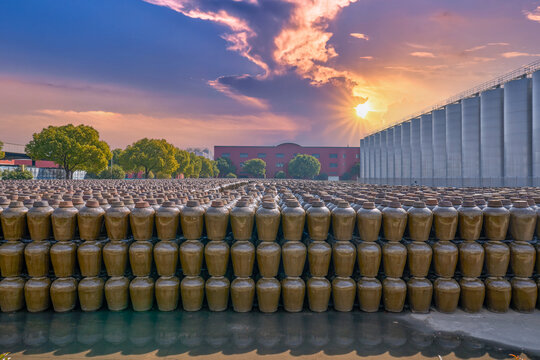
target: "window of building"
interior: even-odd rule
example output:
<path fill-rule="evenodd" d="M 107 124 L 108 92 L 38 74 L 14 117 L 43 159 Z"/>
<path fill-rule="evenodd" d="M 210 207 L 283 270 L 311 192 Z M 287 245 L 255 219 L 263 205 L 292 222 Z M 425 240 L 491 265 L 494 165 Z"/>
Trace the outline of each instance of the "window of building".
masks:
<path fill-rule="evenodd" d="M 314 154 L 312 154 L 312 156 L 318 159 L 320 158 L 320 154 L 316 153 Z"/>
<path fill-rule="evenodd" d="M 345 159 L 346 158 L 346 154 L 343 154 L 343 158 Z"/>
<path fill-rule="evenodd" d="M 260 158 L 265 158 L 266 157 L 266 153 L 258 153 L 257 157 Z"/>
<path fill-rule="evenodd" d="M 329 154 L 329 157 L 332 158 L 336 158 L 337 159 L 338 158 L 338 154 Z"/>
<path fill-rule="evenodd" d="M 276 158 L 283 158 L 284 156 L 284 154 L 282 153 L 277 153 L 276 156 Z"/>
<path fill-rule="evenodd" d="M 240 158 L 247 158 L 248 156 L 248 154 L 246 153 L 240 153 Z"/>
<path fill-rule="evenodd" d="M 282 163 L 276 163 L 276 167 L 279 168 L 283 168 L 284 166 L 284 164 Z"/>
<path fill-rule="evenodd" d="M 337 172 L 333 171 L 331 171 L 330 170 L 329 175 L 337 175 Z"/>
<path fill-rule="evenodd" d="M 359 154 L 356 154 L 356 158 L 358 159 L 359 158 Z"/>
<path fill-rule="evenodd" d="M 337 168 L 338 166 L 338 164 L 336 163 L 330 163 L 330 168 Z"/>
<path fill-rule="evenodd" d="M 230 157 L 230 153 L 224 153 L 223 152 L 222 157 Z"/>

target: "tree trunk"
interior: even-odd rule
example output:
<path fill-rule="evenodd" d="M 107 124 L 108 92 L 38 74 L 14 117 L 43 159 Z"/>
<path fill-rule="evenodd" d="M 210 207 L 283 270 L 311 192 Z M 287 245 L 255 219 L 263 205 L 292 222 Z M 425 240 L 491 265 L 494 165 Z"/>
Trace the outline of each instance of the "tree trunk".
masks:
<path fill-rule="evenodd" d="M 145 168 L 145 179 L 148 179 L 149 171 L 149 169 L 147 168 Z"/>

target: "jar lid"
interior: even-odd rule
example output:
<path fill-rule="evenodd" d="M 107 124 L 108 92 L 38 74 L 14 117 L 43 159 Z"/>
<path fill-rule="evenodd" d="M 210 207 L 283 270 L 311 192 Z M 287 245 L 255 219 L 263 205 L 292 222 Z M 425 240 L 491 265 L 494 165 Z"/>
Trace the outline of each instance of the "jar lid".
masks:
<path fill-rule="evenodd" d="M 213 200 L 211 206 L 215 208 L 223 207 L 224 205 L 223 201 L 221 200 Z"/>
<path fill-rule="evenodd" d="M 440 207 L 451 207 L 453 206 L 451 201 L 445 200 L 441 201 L 438 205 Z"/>
<path fill-rule="evenodd" d="M 346 201 L 339 201 L 338 203 L 338 207 L 341 208 L 346 208 L 350 207 L 349 203 Z"/>
<path fill-rule="evenodd" d="M 73 205 L 72 201 L 61 201 L 59 205 L 60 208 L 69 208 L 73 207 Z"/>
<path fill-rule="evenodd" d="M 285 203 L 287 207 L 293 207 L 291 208 L 297 207 L 301 206 L 300 205 L 298 201 L 294 200 L 287 200 Z"/>
<path fill-rule="evenodd" d="M 426 204 L 426 205 L 430 206 L 434 206 L 438 204 L 438 203 L 437 199 L 433 198 L 428 198 L 428 200 L 427 198 L 425 202 Z"/>
<path fill-rule="evenodd" d="M 99 201 L 95 199 L 90 199 L 86 201 L 86 207 L 92 208 L 96 208 L 99 207 Z"/>
<path fill-rule="evenodd" d="M 9 208 L 20 208 L 24 206 L 23 202 L 21 201 L 11 201 L 9 205 Z"/>
<path fill-rule="evenodd" d="M 135 204 L 135 208 L 146 208 L 150 206 L 148 202 L 144 201 L 140 201 Z"/>
<path fill-rule="evenodd" d="M 39 201 L 37 201 L 34 203 L 34 207 L 48 207 L 49 205 L 47 201 L 43 200 Z"/>
<path fill-rule="evenodd" d="M 164 207 L 176 207 L 175 203 L 171 201 L 165 201 L 163 202 L 162 202 L 161 206 Z"/>
<path fill-rule="evenodd" d="M 489 200 L 488 201 L 488 206 L 491 207 L 502 207 L 502 201 L 497 199 L 491 199 Z"/>
<path fill-rule="evenodd" d="M 322 207 L 324 206 L 324 202 L 319 200 L 314 201 L 312 203 L 312 207 Z"/>
<path fill-rule="evenodd" d="M 124 206 L 124 202 L 122 201 L 115 201 L 111 203 L 112 207 L 122 207 Z"/>
<path fill-rule="evenodd" d="M 416 208 L 425 208 L 426 206 L 424 202 L 422 201 L 415 201 L 413 205 Z"/>
<path fill-rule="evenodd" d="M 474 200 L 466 199 L 468 200 L 464 200 L 462 204 L 463 207 L 475 207 L 476 205 L 475 201 Z"/>
<path fill-rule="evenodd" d="M 518 200 L 513 203 L 513 207 L 518 208 L 527 208 L 528 206 L 528 202 L 523 200 Z"/>
<path fill-rule="evenodd" d="M 195 207 L 199 206 L 199 201 L 197 200 L 188 200 L 187 203 L 187 207 Z"/>
<path fill-rule="evenodd" d="M 375 204 L 373 203 L 375 202 L 367 201 L 363 203 L 362 208 L 365 209 L 372 210 L 370 209 L 375 209 Z"/>
<path fill-rule="evenodd" d="M 389 207 L 394 208 L 399 208 L 401 207 L 401 203 L 398 201 L 391 201 L 389 205 Z"/>

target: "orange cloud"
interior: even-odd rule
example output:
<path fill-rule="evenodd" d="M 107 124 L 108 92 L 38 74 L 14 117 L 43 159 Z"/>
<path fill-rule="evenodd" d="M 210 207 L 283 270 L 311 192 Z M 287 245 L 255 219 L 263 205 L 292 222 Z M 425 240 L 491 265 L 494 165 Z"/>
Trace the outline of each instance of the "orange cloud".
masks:
<path fill-rule="evenodd" d="M 540 22 L 540 6 L 537 7 L 537 8 L 531 11 L 526 11 L 525 14 L 528 19 L 532 21 L 539 22 Z"/>
<path fill-rule="evenodd" d="M 365 34 L 361 33 L 350 33 L 350 36 L 358 39 L 369 40 L 369 36 Z"/>
<path fill-rule="evenodd" d="M 507 58 L 526 57 L 539 57 L 540 55 L 540 54 L 532 54 L 524 52 L 506 52 L 502 54 L 502 57 Z"/>
<path fill-rule="evenodd" d="M 414 52 L 410 53 L 411 56 L 425 58 L 435 58 L 435 55 L 433 53 L 429 52 Z"/>

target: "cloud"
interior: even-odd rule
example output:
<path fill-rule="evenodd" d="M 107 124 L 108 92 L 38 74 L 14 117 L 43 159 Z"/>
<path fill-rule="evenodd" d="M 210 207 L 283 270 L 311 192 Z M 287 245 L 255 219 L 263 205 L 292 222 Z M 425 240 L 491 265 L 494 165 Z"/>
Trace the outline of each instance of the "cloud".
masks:
<path fill-rule="evenodd" d="M 539 22 L 540 22 L 540 6 L 537 7 L 537 8 L 531 11 L 526 11 L 525 14 L 527 18 L 528 19 L 532 21 Z"/>
<path fill-rule="evenodd" d="M 350 36 L 358 39 L 369 40 L 369 36 L 365 34 L 361 33 L 350 33 Z"/>
<path fill-rule="evenodd" d="M 470 48 L 465 50 L 465 52 L 473 52 L 487 48 L 489 46 L 507 46 L 511 44 L 503 42 L 499 42 L 497 43 L 488 43 L 484 45 L 481 45 Z"/>
<path fill-rule="evenodd" d="M 506 52 L 501 54 L 503 58 L 507 58 L 526 57 L 540 57 L 540 54 L 534 54 L 523 52 Z"/>
<path fill-rule="evenodd" d="M 436 57 L 433 53 L 429 52 L 414 52 L 410 53 L 411 56 L 423 58 L 434 58 Z"/>
<path fill-rule="evenodd" d="M 359 58 L 359 59 L 370 60 L 374 59 L 374 57 L 372 56 L 362 56 L 360 57 Z"/>
<path fill-rule="evenodd" d="M 225 78 L 222 77 L 215 80 L 208 81 L 208 84 L 218 91 L 239 102 L 245 105 L 261 109 L 268 109 L 268 103 L 264 100 L 242 94 L 237 91 L 233 88 L 226 84 L 221 81 Z M 249 75 L 245 75 L 241 76 L 237 76 L 236 78 L 241 79 L 246 77 Z"/>
<path fill-rule="evenodd" d="M 405 45 L 406 45 L 413 48 L 418 49 L 429 49 L 430 47 L 421 44 L 406 42 Z"/>

